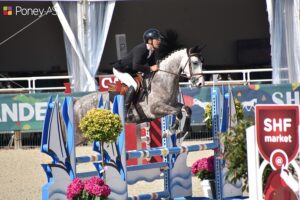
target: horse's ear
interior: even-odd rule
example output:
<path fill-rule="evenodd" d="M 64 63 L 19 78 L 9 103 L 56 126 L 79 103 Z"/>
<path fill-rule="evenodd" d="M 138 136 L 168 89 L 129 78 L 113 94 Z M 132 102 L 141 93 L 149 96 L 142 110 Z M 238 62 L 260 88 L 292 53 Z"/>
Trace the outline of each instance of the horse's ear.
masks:
<path fill-rule="evenodd" d="M 202 50 L 203 49 L 205 48 L 206 44 L 205 44 L 201 46 L 198 45 L 193 47 L 189 49 L 189 53 L 191 54 L 192 53 L 200 53 Z"/>

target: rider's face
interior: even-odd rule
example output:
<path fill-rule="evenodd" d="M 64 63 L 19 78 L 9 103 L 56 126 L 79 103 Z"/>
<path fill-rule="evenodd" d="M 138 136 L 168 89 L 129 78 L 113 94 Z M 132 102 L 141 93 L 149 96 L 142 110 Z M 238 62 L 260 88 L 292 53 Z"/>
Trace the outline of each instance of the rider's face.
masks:
<path fill-rule="evenodd" d="M 160 45 L 161 41 L 160 39 L 152 39 L 152 43 L 151 41 L 153 48 L 158 49 Z"/>

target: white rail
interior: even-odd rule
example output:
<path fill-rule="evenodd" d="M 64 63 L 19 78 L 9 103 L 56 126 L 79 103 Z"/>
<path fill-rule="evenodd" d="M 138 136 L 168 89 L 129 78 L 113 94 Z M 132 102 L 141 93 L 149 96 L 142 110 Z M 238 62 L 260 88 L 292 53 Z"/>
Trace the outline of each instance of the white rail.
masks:
<path fill-rule="evenodd" d="M 232 84 L 245 84 L 243 85 L 254 83 L 261 83 L 272 82 L 272 78 L 270 79 L 251 79 L 251 74 L 255 73 L 264 72 L 272 72 L 272 68 L 269 68 L 265 69 L 252 69 L 234 70 L 226 70 L 218 71 L 220 70 L 212 71 L 205 71 L 204 74 L 231 74 L 229 75 L 236 74 L 242 74 L 242 80 L 232 80 L 218 81 L 221 82 Z M 210 81 L 206 83 L 208 84 L 213 82 L 211 81 Z"/>
<path fill-rule="evenodd" d="M 232 70 L 215 70 L 203 71 L 203 74 L 211 75 L 216 74 L 228 74 L 232 76 L 233 74 L 242 75 L 242 79 L 228 80 L 221 80 L 223 79 L 218 80 L 218 83 L 221 84 L 241 85 L 245 85 L 259 83 L 271 83 L 272 81 L 272 79 L 251 79 L 251 74 L 255 73 L 266 72 L 272 72 L 272 68 L 266 68 L 264 69 L 252 69 Z M 213 85 L 213 81 L 205 81 L 205 85 L 209 85 L 207 86 Z M 190 83 L 186 82 L 184 83 L 180 83 L 180 85 L 190 85 Z"/>
<path fill-rule="evenodd" d="M 0 93 L 31 93 L 47 91 L 63 91 L 65 88 L 62 82 L 69 82 L 70 76 L 39 76 L 35 77 L 24 77 L 4 78 L 0 78 L 0 83 L 9 83 L 13 87 L 0 88 Z M 220 74 L 227 74 L 231 75 L 237 74 L 242 76 L 242 79 L 228 80 L 219 80 L 218 83 L 221 84 L 244 85 L 255 83 L 271 83 L 273 79 L 257 79 L 251 78 L 251 75 L 255 73 L 266 72 L 272 72 L 272 68 L 267 68 L 263 69 L 254 69 L 232 70 L 217 70 L 203 71 L 203 73 L 207 75 Z M 37 82 L 48 80 L 50 81 L 47 83 L 48 87 L 43 87 L 41 83 L 40 84 Z M 55 83 L 57 80 L 62 81 L 60 86 L 51 86 L 51 83 Z M 212 85 L 214 81 L 206 81 L 204 85 Z M 183 82 L 179 85 L 191 85 L 187 82 Z"/>
<path fill-rule="evenodd" d="M 7 78 L 0 78 L 0 83 L 7 82 L 5 83 L 10 83 L 11 87 L 4 88 L 0 88 L 0 92 L 5 93 L 14 93 L 23 92 L 34 93 L 38 91 L 63 91 L 65 88 L 63 84 L 60 86 L 44 87 L 38 86 L 38 81 L 46 80 L 50 80 L 53 84 L 56 80 L 60 80 L 68 83 L 71 76 L 38 76 L 36 77 L 27 77 Z"/>

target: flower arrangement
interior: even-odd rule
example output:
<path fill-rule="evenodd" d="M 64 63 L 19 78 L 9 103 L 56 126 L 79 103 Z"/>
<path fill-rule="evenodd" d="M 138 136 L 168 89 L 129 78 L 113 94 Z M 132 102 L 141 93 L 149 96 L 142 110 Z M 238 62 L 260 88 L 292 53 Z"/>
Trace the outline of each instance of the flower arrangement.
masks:
<path fill-rule="evenodd" d="M 110 196 L 111 191 L 108 185 L 106 185 L 102 179 L 98 177 L 95 176 L 85 181 L 80 180 L 82 179 L 76 178 L 74 179 L 67 189 L 67 199 L 70 200 L 104 200 L 108 199 L 109 194 Z"/>
<path fill-rule="evenodd" d="M 192 167 L 192 171 L 193 175 L 197 175 L 200 180 L 210 180 L 215 178 L 214 173 L 214 156 L 210 156 L 210 157 L 200 159 L 193 163 Z"/>
<path fill-rule="evenodd" d="M 114 114 L 109 110 L 103 109 L 99 109 L 95 108 L 90 110 L 87 113 L 80 121 L 79 127 L 83 132 L 84 137 L 91 141 L 113 142 L 116 141 L 116 140 L 119 135 L 122 128 L 122 125 L 120 117 L 118 115 Z"/>

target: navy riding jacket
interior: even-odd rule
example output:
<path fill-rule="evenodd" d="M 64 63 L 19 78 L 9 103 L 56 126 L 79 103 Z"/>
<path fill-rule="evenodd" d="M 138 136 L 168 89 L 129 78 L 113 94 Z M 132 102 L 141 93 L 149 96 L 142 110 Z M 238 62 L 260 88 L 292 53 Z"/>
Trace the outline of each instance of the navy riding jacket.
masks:
<path fill-rule="evenodd" d="M 149 58 L 147 58 L 149 55 L 149 51 L 145 43 L 141 43 L 133 48 L 125 57 L 120 60 L 119 60 L 113 64 L 113 67 L 119 71 L 124 72 L 126 72 L 130 74 L 136 74 L 137 72 L 148 73 L 150 72 L 150 68 L 149 66 L 156 64 L 157 59 L 157 55 L 156 51 L 153 52 Z"/>

